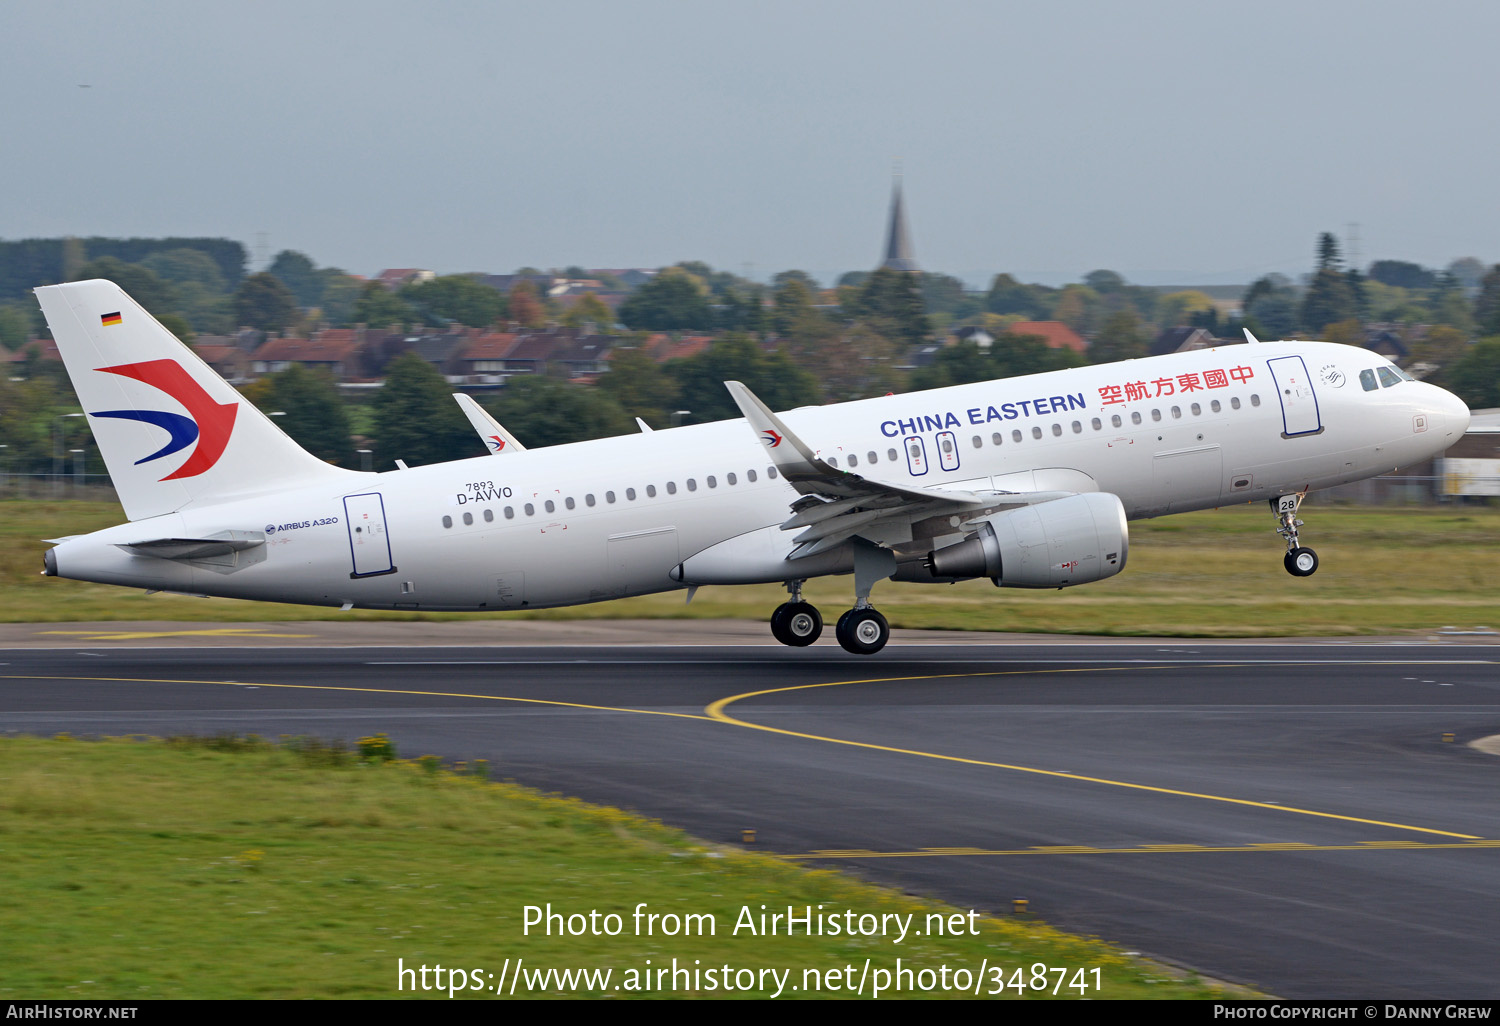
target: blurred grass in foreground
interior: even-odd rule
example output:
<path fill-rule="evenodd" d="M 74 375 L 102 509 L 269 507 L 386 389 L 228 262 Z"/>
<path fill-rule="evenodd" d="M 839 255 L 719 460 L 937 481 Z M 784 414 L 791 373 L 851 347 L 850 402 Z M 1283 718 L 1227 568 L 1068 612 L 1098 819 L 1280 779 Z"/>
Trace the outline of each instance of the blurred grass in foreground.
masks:
<path fill-rule="evenodd" d="M 498 974 L 508 958 L 538 969 L 611 968 L 610 997 L 630 996 L 628 972 L 672 965 L 791 970 L 790 982 L 804 989 L 803 970 L 838 971 L 839 987 L 820 996 L 846 997 L 844 966 L 863 967 L 961 968 L 1004 967 L 1005 979 L 1030 983 L 1033 963 L 1070 968 L 1059 995 L 1133 999 L 1238 997 L 1102 944 L 1012 916 L 977 920 L 978 935 L 886 937 L 732 935 L 742 908 L 851 910 L 858 914 L 951 914 L 960 910 L 734 848 L 711 845 L 639 816 L 441 770 L 432 756 L 409 762 L 366 761 L 344 747 L 290 738 L 278 746 L 245 738 L 85 741 L 0 738 L 0 840 L 7 880 L 0 892 L 0 999 L 295 998 L 449 998 L 440 990 L 397 993 L 398 958 L 408 969 L 425 965 Z M 616 913 L 626 926 L 618 936 L 541 936 L 539 926 L 523 933 L 524 906 L 549 904 L 559 913 Z M 651 912 L 713 916 L 713 936 L 636 936 L 632 914 L 641 901 Z M 739 996 L 715 989 L 662 994 L 654 984 L 648 996 Z M 902 992 L 899 997 L 973 997 L 971 992 Z"/>

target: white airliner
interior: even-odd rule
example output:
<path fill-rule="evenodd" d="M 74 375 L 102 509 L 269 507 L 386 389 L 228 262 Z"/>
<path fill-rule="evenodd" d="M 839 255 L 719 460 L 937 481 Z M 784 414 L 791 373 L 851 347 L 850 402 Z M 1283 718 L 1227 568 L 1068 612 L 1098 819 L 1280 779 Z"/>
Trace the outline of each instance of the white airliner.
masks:
<path fill-rule="evenodd" d="M 880 579 L 939 582 L 987 576 L 998 586 L 1057 588 L 1110 578 L 1127 564 L 1127 520 L 1268 499 L 1286 540 L 1285 568 L 1300 577 L 1317 570 L 1317 555 L 1299 544 L 1297 509 L 1307 491 L 1374 476 L 1442 452 L 1466 431 L 1470 413 L 1460 400 L 1358 347 L 1301 341 L 1244 344 L 773 414 L 741 383 L 726 382 L 745 419 L 527 450 L 509 443 L 510 454 L 372 474 L 335 468 L 306 453 L 113 283 L 96 279 L 35 290 L 130 523 L 57 542 L 44 556 L 48 574 L 147 589 L 354 608 L 499 611 L 560 606 L 704 585 L 784 582 L 791 597 L 771 615 L 772 634 L 786 645 L 810 645 L 822 632 L 821 616 L 800 594 L 808 577 L 853 573 L 855 601 L 838 621 L 837 640 L 852 653 L 876 653 L 889 639 L 889 627 L 868 599 Z M 479 433 L 514 443 L 499 425 L 482 416 Z"/>

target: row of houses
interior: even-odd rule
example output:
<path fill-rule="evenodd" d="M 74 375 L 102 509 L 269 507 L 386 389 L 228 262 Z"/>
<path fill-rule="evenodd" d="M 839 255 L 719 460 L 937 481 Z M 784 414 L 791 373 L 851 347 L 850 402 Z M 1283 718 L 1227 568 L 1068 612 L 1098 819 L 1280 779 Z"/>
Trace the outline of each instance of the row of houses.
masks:
<path fill-rule="evenodd" d="M 296 366 L 329 373 L 338 382 L 353 387 L 378 385 L 391 361 L 409 352 L 429 363 L 452 384 L 478 388 L 499 387 L 512 375 L 544 373 L 586 383 L 609 371 L 610 362 L 623 346 L 639 348 L 658 363 L 699 354 L 713 341 L 712 336 L 652 334 L 643 338 L 600 334 L 583 329 L 562 328 L 500 331 L 457 327 L 436 331 L 395 331 L 362 327 L 323 329 L 306 338 L 293 335 L 265 338 L 263 333 L 245 329 L 231 336 L 200 336 L 192 343 L 196 354 L 232 383 L 240 384 Z M 8 362 L 18 368 L 29 359 L 59 360 L 54 342 L 37 338 L 8 356 Z"/>
<path fill-rule="evenodd" d="M 548 374 L 587 384 L 610 370 L 612 359 L 625 347 L 642 349 L 656 363 L 693 356 L 706 350 L 715 337 L 705 334 L 630 336 L 603 334 L 589 328 L 512 329 L 503 331 L 455 326 L 431 330 L 392 330 L 358 327 L 321 329 L 306 337 L 291 335 L 267 338 L 264 333 L 245 328 L 231 336 L 201 336 L 192 344 L 197 354 L 229 381 L 239 384 L 298 365 L 326 372 L 341 383 L 354 388 L 379 385 L 390 362 L 405 353 L 417 354 L 453 384 L 477 389 L 498 388 L 513 375 Z M 1164 330 L 1149 346 L 1152 355 L 1237 343 L 1243 339 L 1218 339 L 1202 328 L 1182 327 Z M 1049 347 L 1086 353 L 1088 342 L 1061 321 L 1020 322 L 1007 327 L 1010 333 L 1041 337 Z M 946 345 L 969 341 L 986 350 L 997 341 L 993 335 L 979 327 L 964 327 L 942 340 L 918 347 L 902 363 L 907 368 L 929 365 Z M 1409 352 L 1400 338 L 1383 326 L 1370 332 L 1366 346 L 1399 361 Z M 38 339 L 7 356 L 13 366 L 24 364 L 33 350 L 42 361 L 58 359 L 52 341 Z M 773 351 L 779 341 L 767 338 L 762 344 Z"/>

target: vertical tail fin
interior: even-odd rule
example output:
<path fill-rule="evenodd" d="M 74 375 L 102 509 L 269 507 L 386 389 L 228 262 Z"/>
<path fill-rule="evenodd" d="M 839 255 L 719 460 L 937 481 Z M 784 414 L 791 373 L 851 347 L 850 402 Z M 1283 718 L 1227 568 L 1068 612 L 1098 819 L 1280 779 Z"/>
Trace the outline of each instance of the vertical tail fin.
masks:
<path fill-rule="evenodd" d="M 326 464 L 307 453 L 111 281 L 93 280 L 39 288 L 35 291 L 128 518 L 135 521 L 199 504 L 213 504 L 352 474 Z"/>

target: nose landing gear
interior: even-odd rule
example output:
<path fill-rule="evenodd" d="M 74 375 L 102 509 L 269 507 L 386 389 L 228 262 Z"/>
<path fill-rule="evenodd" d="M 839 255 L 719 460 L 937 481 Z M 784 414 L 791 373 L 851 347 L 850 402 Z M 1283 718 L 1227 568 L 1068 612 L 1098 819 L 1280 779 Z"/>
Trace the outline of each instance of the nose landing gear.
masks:
<path fill-rule="evenodd" d="M 1296 516 L 1306 492 L 1272 498 L 1269 504 L 1277 514 L 1280 525 L 1276 532 L 1286 540 L 1287 550 L 1283 564 L 1290 575 L 1301 577 L 1309 577 L 1318 570 L 1319 562 L 1317 554 L 1310 548 L 1300 546 L 1297 529 L 1305 523 Z"/>

